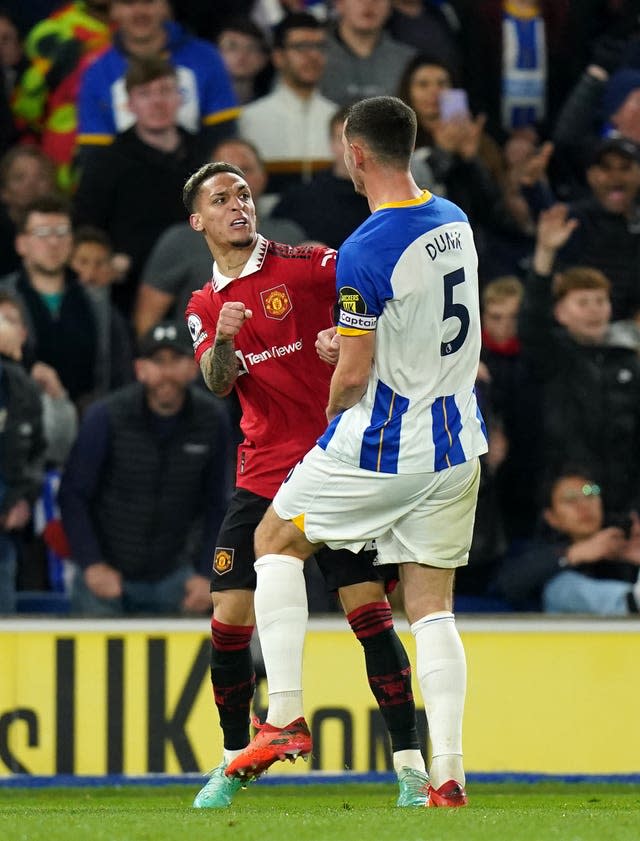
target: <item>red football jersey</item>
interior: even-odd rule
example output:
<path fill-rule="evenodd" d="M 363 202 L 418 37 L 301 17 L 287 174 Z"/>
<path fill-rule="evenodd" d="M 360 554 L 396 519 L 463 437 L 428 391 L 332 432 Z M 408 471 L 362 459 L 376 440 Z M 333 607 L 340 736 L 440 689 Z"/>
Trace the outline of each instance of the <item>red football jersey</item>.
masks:
<path fill-rule="evenodd" d="M 336 251 L 325 247 L 294 247 L 269 241 L 259 236 L 255 250 L 240 276 L 231 280 L 220 275 L 215 266 L 213 279 L 193 294 L 186 310 L 187 321 L 193 341 L 196 361 L 214 343 L 218 316 L 223 303 L 239 301 L 252 311 L 253 317 L 244 323 L 233 343 L 242 368 L 235 384 L 242 411 L 241 428 L 245 439 L 238 448 L 236 481 L 238 486 L 265 497 L 272 498 L 289 471 L 312 447 L 327 425 L 325 413 L 332 367 L 319 359 L 315 349 L 317 333 L 333 324 L 333 308 L 336 296 L 335 279 Z"/>

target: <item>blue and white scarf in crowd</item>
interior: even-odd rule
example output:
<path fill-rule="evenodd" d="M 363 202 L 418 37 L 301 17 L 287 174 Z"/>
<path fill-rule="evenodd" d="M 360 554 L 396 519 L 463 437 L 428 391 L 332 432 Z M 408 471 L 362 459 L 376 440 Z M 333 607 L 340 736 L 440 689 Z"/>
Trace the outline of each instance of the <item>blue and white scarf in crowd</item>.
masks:
<path fill-rule="evenodd" d="M 508 132 L 515 128 L 535 124 L 545 117 L 546 107 L 547 56 L 544 19 L 537 13 L 526 17 L 516 13 L 507 1 L 504 7 L 502 30 L 503 39 L 502 60 L 502 97 L 501 118 L 503 128 Z"/>

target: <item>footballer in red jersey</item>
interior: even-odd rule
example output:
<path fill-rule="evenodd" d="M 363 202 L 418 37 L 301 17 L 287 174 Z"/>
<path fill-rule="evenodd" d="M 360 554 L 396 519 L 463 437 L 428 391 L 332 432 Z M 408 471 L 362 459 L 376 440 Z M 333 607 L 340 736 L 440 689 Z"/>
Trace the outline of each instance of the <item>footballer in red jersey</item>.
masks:
<path fill-rule="evenodd" d="M 197 362 L 214 345 L 220 309 L 226 301 L 240 301 L 253 313 L 233 340 L 239 371 L 235 386 L 242 411 L 241 429 L 245 439 L 238 451 L 236 485 L 271 499 L 289 470 L 309 449 L 326 428 L 325 411 L 332 368 L 318 357 L 314 346 L 318 332 L 332 325 L 335 296 L 335 251 L 325 247 L 293 247 L 268 241 L 258 234 L 254 248 L 240 275 L 232 279 L 222 275 L 218 266 L 214 265 L 212 280 L 192 296 L 186 311 Z"/>
<path fill-rule="evenodd" d="M 195 351 L 207 387 L 220 397 L 236 389 L 241 406 L 244 441 L 239 445 L 236 487 L 220 531 L 212 564 L 212 623 L 211 678 L 224 738 L 224 756 L 194 800 L 195 808 L 228 807 L 243 781 L 225 775 L 226 766 L 249 744 L 249 713 L 255 682 L 250 644 L 255 622 L 253 598 L 256 582 L 253 533 L 287 473 L 311 447 L 326 427 L 325 413 L 332 370 L 314 351 L 318 332 L 330 326 L 335 298 L 335 250 L 323 247 L 293 247 L 268 241 L 257 233 L 255 206 L 242 171 L 230 164 L 219 162 L 205 165 L 186 182 L 183 196 L 192 228 L 204 235 L 214 260 L 212 279 L 192 297 L 185 312 Z M 383 580 L 373 564 L 374 553 L 322 550 L 315 555 L 329 590 L 337 590 L 349 622 L 364 649 L 369 683 L 390 733 L 394 759 L 400 785 L 399 806 L 424 806 L 427 794 L 416 783 L 415 768 L 424 769 L 416 728 L 409 659 L 394 629 Z M 310 751 L 310 735 L 304 734 L 303 754 Z"/>

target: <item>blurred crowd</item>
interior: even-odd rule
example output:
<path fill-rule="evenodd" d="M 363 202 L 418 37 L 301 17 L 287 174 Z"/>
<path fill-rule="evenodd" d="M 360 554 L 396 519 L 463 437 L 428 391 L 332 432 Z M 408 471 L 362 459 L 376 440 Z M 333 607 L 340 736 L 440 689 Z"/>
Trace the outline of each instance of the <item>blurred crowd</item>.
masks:
<path fill-rule="evenodd" d="M 34 0 L 0 6 L 0 614 L 39 608 L 97 617 L 106 598 L 119 605 L 115 614 L 203 614 L 210 610 L 209 579 L 217 531 L 228 500 L 239 436 L 237 403 L 212 397 L 201 381 L 183 320 L 188 297 L 211 278 L 211 256 L 202 236 L 189 227 L 181 190 L 190 173 L 209 160 L 225 160 L 242 168 L 257 204 L 260 233 L 275 241 L 339 246 L 370 212 L 353 188 L 344 164 L 341 136 L 346 107 L 362 97 L 396 94 L 415 110 L 419 129 L 411 168 L 419 186 L 457 202 L 471 220 L 479 256 L 483 341 L 477 388 L 489 438 L 470 563 L 457 576 L 456 609 L 634 615 L 640 606 L 640 0 L 195 0 L 173 4 L 168 0 Z M 310 608 L 318 613 L 337 609 L 312 566 L 308 571 Z"/>

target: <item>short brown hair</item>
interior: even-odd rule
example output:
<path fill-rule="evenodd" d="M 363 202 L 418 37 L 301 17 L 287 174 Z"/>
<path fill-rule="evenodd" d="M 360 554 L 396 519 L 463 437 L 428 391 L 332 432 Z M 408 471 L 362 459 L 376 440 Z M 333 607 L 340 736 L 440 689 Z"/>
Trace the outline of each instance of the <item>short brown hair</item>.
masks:
<path fill-rule="evenodd" d="M 69 203 L 65 198 L 56 193 L 52 193 L 43 196 L 32 201 L 22 210 L 17 226 L 19 233 L 25 233 L 29 219 L 33 213 L 64 215 L 71 221 L 71 212 Z"/>
<path fill-rule="evenodd" d="M 584 266 L 574 266 L 554 275 L 552 288 L 554 299 L 557 302 L 574 290 L 601 290 L 610 295 L 611 283 L 603 272 L 595 268 Z"/>
<path fill-rule="evenodd" d="M 101 228 L 90 225 L 81 225 L 74 230 L 73 235 L 73 242 L 74 248 L 84 243 L 98 244 L 111 254 L 113 250 L 112 243 L 108 233 Z"/>
<path fill-rule="evenodd" d="M 515 275 L 506 275 L 495 278 L 486 284 L 481 295 L 483 309 L 495 302 L 500 302 L 508 298 L 517 297 L 519 301 L 523 298 L 524 288 L 522 281 Z"/>
<path fill-rule="evenodd" d="M 144 58 L 130 58 L 127 71 L 125 75 L 125 87 L 128 94 L 133 88 L 141 86 L 161 78 L 172 77 L 177 79 L 177 71 L 175 66 L 165 58 L 161 56 L 151 56 Z"/>
<path fill-rule="evenodd" d="M 357 101 L 349 108 L 345 126 L 345 135 L 349 141 L 358 137 L 367 144 L 373 154 L 382 165 L 396 169 L 408 168 L 410 160 L 415 144 L 417 125 L 417 119 L 414 111 L 399 98 L 390 96 L 379 96 Z"/>
<path fill-rule="evenodd" d="M 196 200 L 202 184 L 217 173 L 225 172 L 234 174 L 244 179 L 245 177 L 243 172 L 238 166 L 221 161 L 204 164 L 201 168 L 191 175 L 185 184 L 183 190 L 183 202 L 186 209 L 190 214 L 194 212 Z"/>

